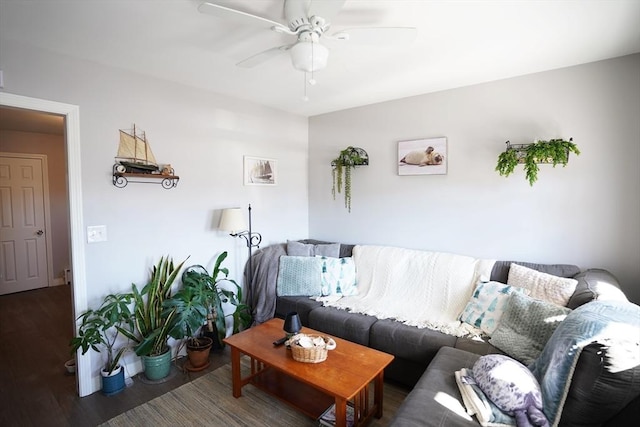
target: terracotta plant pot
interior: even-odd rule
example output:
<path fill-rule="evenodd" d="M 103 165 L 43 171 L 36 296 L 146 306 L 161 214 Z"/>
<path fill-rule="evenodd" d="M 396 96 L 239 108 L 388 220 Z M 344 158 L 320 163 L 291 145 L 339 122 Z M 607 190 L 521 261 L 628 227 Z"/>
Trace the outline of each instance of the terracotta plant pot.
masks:
<path fill-rule="evenodd" d="M 213 339 L 206 337 L 196 338 L 198 345 L 192 345 L 192 339 L 187 344 L 187 349 L 188 361 L 185 367 L 190 371 L 197 371 L 205 369 L 209 366 L 209 356 L 211 348 L 213 344 Z"/>

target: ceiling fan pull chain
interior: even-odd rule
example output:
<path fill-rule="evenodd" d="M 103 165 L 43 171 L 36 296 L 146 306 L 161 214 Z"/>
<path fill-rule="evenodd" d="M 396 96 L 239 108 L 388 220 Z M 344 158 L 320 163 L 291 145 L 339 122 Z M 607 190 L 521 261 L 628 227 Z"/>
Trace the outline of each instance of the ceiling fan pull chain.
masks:
<path fill-rule="evenodd" d="M 307 74 L 305 70 L 304 75 L 304 92 L 303 101 L 308 101 L 309 99 L 307 95 Z"/>

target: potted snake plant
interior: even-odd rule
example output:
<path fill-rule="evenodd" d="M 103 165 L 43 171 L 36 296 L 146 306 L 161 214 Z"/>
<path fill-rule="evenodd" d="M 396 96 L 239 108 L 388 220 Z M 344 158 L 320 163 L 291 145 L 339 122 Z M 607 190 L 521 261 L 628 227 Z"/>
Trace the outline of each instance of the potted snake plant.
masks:
<path fill-rule="evenodd" d="M 134 283 L 132 284 L 132 293 L 134 305 L 133 317 L 135 328 L 135 333 L 126 335 L 137 343 L 134 348 L 137 355 L 142 357 L 146 377 L 150 380 L 159 380 L 169 375 L 171 362 L 171 349 L 168 345 L 168 339 L 171 331 L 174 327 L 177 320 L 177 309 L 167 308 L 165 303 L 172 297 L 172 286 L 185 261 L 177 265 L 168 257 L 162 257 L 158 263 L 153 268 L 149 282 L 140 291 Z"/>
<path fill-rule="evenodd" d="M 106 395 L 111 395 L 121 392 L 125 387 L 124 369 L 120 361 L 125 352 L 130 349 L 128 345 L 117 346 L 121 332 L 124 336 L 130 336 L 134 326 L 132 315 L 129 306 L 132 301 L 132 294 L 110 294 L 105 297 L 99 308 L 95 309 L 90 309 L 78 317 L 80 324 L 78 328 L 78 335 L 71 340 L 70 345 L 74 354 L 81 348 L 84 355 L 90 349 L 99 352 L 105 351 L 106 361 L 101 371 L 102 379 L 102 392 Z"/>

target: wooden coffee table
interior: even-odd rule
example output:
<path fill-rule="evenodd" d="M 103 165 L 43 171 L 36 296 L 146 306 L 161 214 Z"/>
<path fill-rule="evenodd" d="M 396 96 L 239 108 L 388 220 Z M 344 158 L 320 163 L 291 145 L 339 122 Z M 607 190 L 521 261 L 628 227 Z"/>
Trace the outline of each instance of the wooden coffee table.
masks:
<path fill-rule="evenodd" d="M 306 363 L 295 361 L 292 356 L 291 351 L 284 346 L 275 347 L 272 342 L 284 336 L 283 319 L 272 319 L 264 323 L 224 339 L 231 349 L 233 396 L 237 398 L 241 396 L 241 388 L 249 383 L 289 404 L 306 415 L 316 419 L 332 404 L 336 404 L 336 426 L 346 427 L 346 405 L 349 400 L 354 407 L 355 425 L 362 425 L 373 416 L 380 418 L 383 412 L 383 381 L 384 369 L 393 359 L 392 355 L 335 337 L 337 345 L 336 349 L 329 351 L 327 359 L 320 363 Z M 250 372 L 242 378 L 240 355 L 247 355 L 250 359 Z M 328 335 L 308 328 L 303 328 L 302 332 L 310 334 Z M 369 397 L 369 386 L 373 384 L 373 403 Z"/>

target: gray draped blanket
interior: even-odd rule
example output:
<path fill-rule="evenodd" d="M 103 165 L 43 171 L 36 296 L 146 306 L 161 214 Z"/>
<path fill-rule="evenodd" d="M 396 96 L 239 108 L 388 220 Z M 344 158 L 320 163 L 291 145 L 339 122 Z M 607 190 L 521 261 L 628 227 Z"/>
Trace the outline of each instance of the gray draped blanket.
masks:
<path fill-rule="evenodd" d="M 274 316 L 276 305 L 276 285 L 279 268 L 279 259 L 282 255 L 286 255 L 286 244 L 282 243 L 268 246 L 258 250 L 254 253 L 251 259 L 251 280 L 249 280 L 249 263 L 246 264 L 244 273 L 245 293 L 245 303 L 250 306 L 252 311 L 253 325 L 261 324 L 270 319 Z"/>

